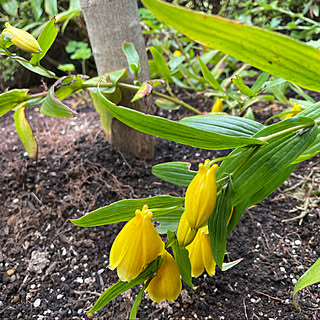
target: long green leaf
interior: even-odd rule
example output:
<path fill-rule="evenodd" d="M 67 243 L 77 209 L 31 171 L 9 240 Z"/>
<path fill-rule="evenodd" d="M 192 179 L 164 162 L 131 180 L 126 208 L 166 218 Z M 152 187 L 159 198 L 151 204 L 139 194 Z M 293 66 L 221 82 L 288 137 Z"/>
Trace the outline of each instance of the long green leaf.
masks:
<path fill-rule="evenodd" d="M 14 115 L 14 118 L 16 129 L 20 139 L 22 142 L 28 154 L 31 159 L 36 159 L 37 157 L 37 143 L 33 134 L 32 129 L 26 117 L 25 112 L 26 107 L 22 107 L 18 109 L 17 109 Z"/>
<path fill-rule="evenodd" d="M 294 288 L 293 295 L 293 303 L 296 308 L 298 308 L 298 307 L 295 300 L 295 296 L 298 291 L 306 287 L 307 286 L 320 282 L 320 257 L 299 279 Z"/>
<path fill-rule="evenodd" d="M 152 167 L 152 174 L 165 181 L 174 184 L 181 186 L 187 187 L 196 174 L 198 172 L 194 171 L 190 171 L 190 163 L 182 162 L 169 162 L 167 163 L 163 163 L 156 165 Z"/>
<path fill-rule="evenodd" d="M 0 94 L 0 117 L 7 113 L 9 111 L 17 107 L 22 103 L 26 101 L 27 101 L 27 95 L 29 90 L 27 89 L 14 89 Z"/>
<path fill-rule="evenodd" d="M 41 53 L 33 54 L 33 56 L 31 60 L 30 61 L 31 64 L 35 65 L 39 64 L 39 61 L 45 56 L 47 52 L 50 48 L 55 40 L 59 30 L 55 25 L 55 18 L 52 18 L 45 26 L 37 40 L 42 50 L 42 52 Z"/>
<path fill-rule="evenodd" d="M 159 258 L 150 263 L 146 269 L 140 273 L 138 277 L 133 280 L 129 282 L 119 281 L 115 284 L 107 289 L 99 298 L 95 304 L 87 313 L 92 313 L 96 312 L 102 308 L 108 303 L 115 298 L 120 294 L 130 289 L 148 279 L 153 277 L 157 272 L 161 266 L 163 259 Z"/>
<path fill-rule="evenodd" d="M 189 258 L 189 253 L 187 249 L 179 244 L 175 236 L 174 232 L 169 231 L 168 234 L 168 242 L 172 243 L 172 248 L 174 255 L 174 257 L 179 267 L 180 273 L 183 280 L 186 284 L 192 288 L 193 288 L 191 270 L 191 264 Z"/>
<path fill-rule="evenodd" d="M 231 180 L 230 180 L 227 186 L 222 189 L 220 194 L 218 195 L 216 204 L 212 214 L 209 219 L 208 224 L 211 247 L 213 257 L 218 266 L 222 269 L 226 249 L 227 237 L 228 233 L 227 232 L 228 221 L 232 211 L 233 195 L 234 192 Z"/>
<path fill-rule="evenodd" d="M 71 222 L 77 226 L 88 227 L 110 224 L 120 222 L 127 221 L 135 216 L 135 210 L 140 209 L 146 204 L 148 205 L 150 210 L 152 211 L 155 218 L 158 216 L 164 215 L 169 212 L 175 211 L 182 206 L 185 198 L 180 198 L 164 195 L 154 197 L 138 199 L 133 199 L 121 200 L 112 204 L 108 206 L 102 207 L 78 219 L 70 219 Z"/>
<path fill-rule="evenodd" d="M 216 115 L 211 114 L 205 115 L 193 116 L 184 118 L 179 122 L 192 127 L 210 132 L 220 133 L 225 135 L 236 136 L 251 137 L 255 134 L 262 130 L 264 126 L 258 122 L 243 118 L 234 116 Z"/>
<path fill-rule="evenodd" d="M 320 70 L 318 67 L 320 63 L 320 51 L 313 47 L 280 34 L 232 21 L 221 17 L 193 11 L 156 0 L 142 0 L 146 7 L 161 21 L 171 26 L 196 41 L 223 52 L 262 70 L 288 80 L 310 90 L 320 91 Z"/>
<path fill-rule="evenodd" d="M 242 146 L 254 144 L 260 145 L 265 143 L 263 141 L 249 137 L 237 137 L 224 135 L 194 128 L 163 118 L 149 115 L 130 109 L 118 106 L 108 101 L 101 93 L 98 89 L 98 96 L 103 104 L 112 115 L 124 123 L 142 132 L 160 137 L 161 138 L 205 149 L 214 150 L 229 149 Z"/>

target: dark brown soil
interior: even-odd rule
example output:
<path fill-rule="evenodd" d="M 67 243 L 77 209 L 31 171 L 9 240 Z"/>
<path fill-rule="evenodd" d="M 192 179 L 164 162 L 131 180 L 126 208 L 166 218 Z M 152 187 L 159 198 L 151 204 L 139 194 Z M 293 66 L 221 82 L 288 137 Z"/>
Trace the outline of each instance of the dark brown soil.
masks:
<path fill-rule="evenodd" d="M 161 181 L 151 174 L 152 165 L 168 161 L 189 161 L 195 165 L 205 158 L 214 156 L 214 152 L 197 149 L 158 139 L 156 147 L 156 155 L 153 161 L 146 162 L 116 151 L 106 140 L 96 113 L 87 107 L 82 107 L 78 119 L 54 119 L 43 116 L 31 109 L 29 114 L 39 145 L 38 162 L 28 159 L 14 129 L 12 114 L 0 118 L 1 137 L 0 154 L 0 201 L 1 205 L 0 236 L 0 319 L 87 319 L 86 313 L 105 289 L 117 281 L 116 272 L 107 269 L 109 252 L 113 241 L 120 229 L 120 224 L 90 228 L 81 228 L 73 225 L 66 219 L 79 217 L 91 210 L 125 198 L 137 198 L 165 194 L 180 196 L 184 194 L 185 189 Z M 291 300 L 294 283 L 320 256 L 320 224 L 318 203 L 320 166 L 318 157 L 299 166 L 292 177 L 266 200 L 248 210 L 228 239 L 227 261 L 243 258 L 242 262 L 226 272 L 218 271 L 213 278 L 204 274 L 193 282 L 198 287 L 195 291 L 185 285 L 179 298 L 175 302 L 153 303 L 145 294 L 138 316 L 145 319 L 320 319 L 320 308 L 319 283 L 299 292 L 297 299 L 302 311 L 295 311 Z M 94 319 L 127 319 L 138 289 L 134 288 L 120 296 L 92 317 Z M 308 213 L 303 219 L 286 222 L 281 220 L 297 216 L 302 212 Z"/>

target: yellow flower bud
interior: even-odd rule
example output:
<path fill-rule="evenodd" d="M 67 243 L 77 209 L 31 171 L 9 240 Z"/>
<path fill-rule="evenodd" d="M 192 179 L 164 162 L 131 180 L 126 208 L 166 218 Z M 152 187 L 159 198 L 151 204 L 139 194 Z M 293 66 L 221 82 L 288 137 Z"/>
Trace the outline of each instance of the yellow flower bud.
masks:
<path fill-rule="evenodd" d="M 35 53 L 39 53 L 42 51 L 38 42 L 31 34 L 21 29 L 16 28 L 12 26 L 8 23 L 5 24 L 6 28 L 3 32 L 12 36 L 14 37 L 10 39 L 12 43 L 22 50 L 28 52 Z"/>
<path fill-rule="evenodd" d="M 109 268 L 113 271 L 117 267 L 117 272 L 121 281 L 130 281 L 136 278 L 147 265 L 164 252 L 164 244 L 155 228 L 151 222 L 152 212 L 149 210 L 147 205 L 145 205 L 142 210 L 135 210 L 135 217 L 132 219 L 125 225 L 116 238 L 112 246 L 110 254 L 110 263 Z"/>
<path fill-rule="evenodd" d="M 150 282 L 147 289 L 149 295 L 152 300 L 158 303 L 165 300 L 175 300 L 179 295 L 181 291 L 182 287 L 179 268 L 174 258 L 165 250 L 161 257 L 164 259 L 162 264 L 157 274 Z"/>
<path fill-rule="evenodd" d="M 212 113 L 215 112 L 223 112 L 223 101 L 219 98 L 217 98 L 213 106 L 211 111 Z"/>
<path fill-rule="evenodd" d="M 210 240 L 208 234 L 208 226 L 199 229 L 195 238 L 192 243 L 185 248 L 189 251 L 189 258 L 191 265 L 191 272 L 193 277 L 198 277 L 204 272 L 204 268 L 206 269 L 208 274 L 212 277 L 215 273 L 215 268 L 216 264 L 213 258 L 211 249 Z"/>
<path fill-rule="evenodd" d="M 286 115 L 284 119 L 286 119 L 294 116 L 302 110 L 302 107 L 300 106 L 296 103 L 295 102 L 291 110 L 292 112 L 293 110 L 292 114 L 291 112 Z"/>
<path fill-rule="evenodd" d="M 198 172 L 189 185 L 186 192 L 185 203 L 185 214 L 191 228 L 198 229 L 206 223 L 210 216 L 215 206 L 217 189 L 216 182 L 216 171 L 218 168 L 217 164 L 210 166 L 210 160 L 207 159 L 204 164 L 200 164 Z"/>
<path fill-rule="evenodd" d="M 179 224 L 177 231 L 177 239 L 179 244 L 185 247 L 191 243 L 195 237 L 197 232 L 196 230 L 191 228 L 187 219 L 185 215 L 185 213 L 183 213 L 180 219 Z"/>
<path fill-rule="evenodd" d="M 173 54 L 178 57 L 181 56 L 181 51 L 177 50 L 175 50 Z"/>

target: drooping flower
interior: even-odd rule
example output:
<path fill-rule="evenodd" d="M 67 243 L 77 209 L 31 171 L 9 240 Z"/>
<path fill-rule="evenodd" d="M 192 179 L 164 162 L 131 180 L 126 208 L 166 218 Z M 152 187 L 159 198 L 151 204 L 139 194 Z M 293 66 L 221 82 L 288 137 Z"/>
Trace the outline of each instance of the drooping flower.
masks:
<path fill-rule="evenodd" d="M 185 247 L 191 243 L 195 237 L 197 232 L 196 230 L 191 228 L 189 223 L 186 217 L 185 213 L 183 213 L 180 219 L 177 231 L 177 239 L 179 244 Z"/>
<path fill-rule="evenodd" d="M 185 203 L 185 214 L 191 228 L 198 229 L 206 223 L 210 216 L 215 206 L 217 189 L 216 182 L 216 170 L 218 169 L 218 165 L 214 164 L 210 167 L 210 160 L 207 159 L 204 163 L 199 164 L 199 168 L 198 172 L 189 185 L 186 192 Z"/>
<path fill-rule="evenodd" d="M 163 262 L 157 274 L 150 282 L 147 289 L 149 295 L 152 300 L 158 303 L 165 300 L 175 300 L 179 295 L 181 291 L 182 287 L 179 268 L 174 258 L 166 251 L 164 251 L 161 257 L 163 258 Z"/>
<path fill-rule="evenodd" d="M 19 48 L 24 51 L 34 53 L 39 53 L 42 51 L 40 46 L 37 40 L 29 33 L 21 29 L 13 27 L 9 23 L 5 23 L 6 28 L 3 32 L 4 34 L 8 34 L 13 37 L 9 40 Z"/>
<path fill-rule="evenodd" d="M 199 229 L 195 238 L 192 243 L 185 248 L 189 251 L 189 258 L 191 265 L 191 272 L 193 277 L 199 277 L 204 271 L 205 268 L 210 276 L 215 275 L 215 268 L 216 264 L 213 258 L 211 249 L 210 240 L 208 234 L 208 226 Z"/>
<path fill-rule="evenodd" d="M 112 271 L 116 268 L 120 280 L 125 281 L 130 281 L 138 276 L 145 267 L 163 253 L 164 249 L 164 244 L 155 228 L 151 222 L 152 212 L 148 210 L 148 206 L 144 205 L 142 210 L 136 210 L 134 218 L 127 222 L 116 238 L 112 246 L 110 254 L 110 263 L 109 267 Z"/>
<path fill-rule="evenodd" d="M 219 98 L 217 98 L 211 110 L 212 114 L 214 112 L 223 112 L 223 101 Z"/>

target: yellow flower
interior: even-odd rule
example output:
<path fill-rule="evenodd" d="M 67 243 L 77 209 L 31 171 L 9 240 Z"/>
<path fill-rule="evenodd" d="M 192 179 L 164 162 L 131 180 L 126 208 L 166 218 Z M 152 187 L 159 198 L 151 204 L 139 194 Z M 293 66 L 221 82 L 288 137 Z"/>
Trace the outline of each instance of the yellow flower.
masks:
<path fill-rule="evenodd" d="M 217 189 L 216 184 L 216 171 L 218 168 L 217 164 L 210 166 L 210 160 L 207 159 L 204 164 L 199 164 L 199 170 L 197 174 L 190 183 L 186 192 L 185 203 L 185 214 L 191 228 L 196 229 L 200 228 L 203 224 L 207 222 L 215 206 Z"/>
<path fill-rule="evenodd" d="M 175 300 L 179 295 L 181 291 L 182 287 L 179 268 L 174 258 L 165 250 L 161 257 L 164 259 L 162 264 L 157 274 L 150 282 L 147 289 L 149 295 L 152 300 L 158 303 L 165 300 Z"/>
<path fill-rule="evenodd" d="M 9 40 L 16 46 L 24 51 L 34 53 L 39 53 L 42 51 L 38 42 L 31 34 L 21 29 L 16 28 L 12 26 L 8 23 L 5 24 L 6 28 L 3 32 L 12 36 L 14 36 Z"/>
<path fill-rule="evenodd" d="M 199 229 L 195 238 L 192 243 L 185 248 L 189 251 L 189 257 L 191 265 L 191 272 L 193 277 L 198 277 L 204 272 L 204 268 L 206 269 L 208 274 L 211 276 L 215 274 L 215 268 L 216 264 L 212 256 L 210 241 L 208 234 L 208 226 Z"/>
<path fill-rule="evenodd" d="M 191 228 L 187 219 L 185 213 L 183 213 L 180 219 L 179 224 L 177 231 L 177 239 L 179 244 L 185 247 L 191 243 L 195 237 L 197 232 L 196 230 Z"/>
<path fill-rule="evenodd" d="M 112 271 L 117 267 L 117 272 L 121 281 L 130 281 L 138 276 L 147 265 L 164 252 L 164 244 L 151 221 L 152 213 L 145 204 L 142 210 L 135 210 L 135 217 L 132 219 L 125 225 L 116 238 L 112 246 L 110 254 L 110 263 L 109 267 Z"/>
<path fill-rule="evenodd" d="M 219 98 L 217 98 L 212 108 L 211 112 L 223 112 L 223 101 Z"/>
<path fill-rule="evenodd" d="M 296 103 L 295 102 L 291 110 L 292 112 L 293 110 L 292 114 L 291 112 L 286 115 L 284 119 L 286 119 L 294 116 L 302 110 L 302 107 L 300 106 Z"/>
<path fill-rule="evenodd" d="M 173 54 L 178 57 L 181 56 L 181 51 L 177 50 L 175 50 Z"/>

